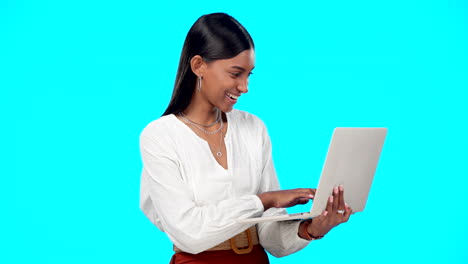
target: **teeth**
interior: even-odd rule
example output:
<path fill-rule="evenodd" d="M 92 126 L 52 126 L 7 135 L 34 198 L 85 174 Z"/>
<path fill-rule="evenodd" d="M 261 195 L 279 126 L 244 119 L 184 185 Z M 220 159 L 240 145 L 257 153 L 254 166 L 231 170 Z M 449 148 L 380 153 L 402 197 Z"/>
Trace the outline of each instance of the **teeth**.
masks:
<path fill-rule="evenodd" d="M 229 93 L 226 93 L 228 96 L 229 97 L 234 100 L 237 100 L 239 96 L 236 96 Z"/>

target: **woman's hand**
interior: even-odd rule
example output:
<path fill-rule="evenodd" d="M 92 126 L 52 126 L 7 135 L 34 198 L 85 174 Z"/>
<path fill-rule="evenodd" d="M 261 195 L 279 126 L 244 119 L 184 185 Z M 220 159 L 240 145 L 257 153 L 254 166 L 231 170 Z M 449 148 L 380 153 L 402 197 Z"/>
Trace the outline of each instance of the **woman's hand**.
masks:
<path fill-rule="evenodd" d="M 313 218 L 311 223 L 307 225 L 307 233 L 312 237 L 321 237 L 328 233 L 330 230 L 340 224 L 348 221 L 350 216 L 352 213 L 352 209 L 345 203 L 344 198 L 344 190 L 343 186 L 339 186 L 334 188 L 332 196 L 329 197 L 328 202 L 326 209 L 320 216 Z M 303 223 L 302 225 L 307 223 Z"/>
<path fill-rule="evenodd" d="M 272 207 L 281 208 L 285 208 L 294 206 L 298 204 L 305 204 L 314 197 L 316 189 L 304 188 L 300 188 L 296 189 L 265 192 L 258 195 L 263 204 L 265 211 Z"/>

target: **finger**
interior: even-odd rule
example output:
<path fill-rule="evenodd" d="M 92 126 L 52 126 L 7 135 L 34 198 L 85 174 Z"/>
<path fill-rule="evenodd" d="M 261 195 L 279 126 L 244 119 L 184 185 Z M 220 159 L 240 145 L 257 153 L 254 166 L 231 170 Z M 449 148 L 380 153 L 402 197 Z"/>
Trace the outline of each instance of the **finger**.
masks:
<path fill-rule="evenodd" d="M 297 200 L 297 204 L 305 204 L 309 202 L 309 198 L 298 198 Z"/>
<path fill-rule="evenodd" d="M 300 189 L 296 189 L 297 192 L 301 193 L 304 197 L 313 198 L 314 198 L 315 194 L 315 189 L 307 188 L 304 188 Z"/>
<path fill-rule="evenodd" d="M 334 187 L 333 190 L 333 204 L 332 209 L 333 207 L 333 212 L 336 212 L 338 210 L 339 202 L 340 201 L 339 198 L 339 191 L 338 187 Z"/>
<path fill-rule="evenodd" d="M 312 188 L 311 187 L 310 191 L 315 197 L 316 191 L 316 189 Z"/>
<path fill-rule="evenodd" d="M 311 188 L 307 189 L 306 194 L 307 192 L 307 197 L 309 197 L 309 199 L 313 199 L 315 196 L 315 189 L 309 189 Z"/>
<path fill-rule="evenodd" d="M 301 192 L 306 192 L 312 194 L 315 192 L 313 190 L 315 189 L 307 188 L 297 188 L 293 190 L 296 190 L 294 191 Z"/>
<path fill-rule="evenodd" d="M 333 207 L 332 209 L 333 205 L 333 196 L 329 196 L 327 205 L 326 210 L 327 211 L 329 212 L 327 213 L 331 213 L 333 210 L 332 211 Z"/>
<path fill-rule="evenodd" d="M 346 207 L 345 205 L 344 198 L 344 187 L 345 186 L 341 185 L 338 187 L 339 191 L 339 197 L 338 201 L 339 199 L 338 206 L 338 210 L 340 210 L 344 211 Z"/>
<path fill-rule="evenodd" d="M 312 199 L 316 196 L 314 195 L 316 194 L 308 192 L 304 192 L 303 194 L 303 198 L 304 197 L 308 199 Z"/>
<path fill-rule="evenodd" d="M 346 204 L 345 206 L 344 221 L 345 222 L 347 222 L 351 214 L 353 213 L 351 208 Z"/>
<path fill-rule="evenodd" d="M 300 200 L 306 200 L 306 204 L 311 198 L 312 200 L 314 197 L 314 195 L 309 192 L 303 191 L 295 191 L 297 192 L 292 192 L 291 195 L 293 195 L 295 200 L 299 201 Z"/>

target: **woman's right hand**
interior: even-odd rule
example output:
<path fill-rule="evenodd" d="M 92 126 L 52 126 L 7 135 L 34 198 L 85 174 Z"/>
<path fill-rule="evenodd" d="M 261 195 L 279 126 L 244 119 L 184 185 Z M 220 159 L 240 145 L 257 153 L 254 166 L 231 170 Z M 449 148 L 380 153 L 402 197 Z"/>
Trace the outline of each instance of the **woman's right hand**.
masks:
<path fill-rule="evenodd" d="M 298 204 L 306 204 L 309 200 L 313 199 L 316 191 L 316 189 L 304 188 L 297 188 L 299 189 L 284 190 L 265 192 L 257 195 L 262 202 L 265 211 L 272 207 L 281 208 L 285 208 L 294 206 Z"/>

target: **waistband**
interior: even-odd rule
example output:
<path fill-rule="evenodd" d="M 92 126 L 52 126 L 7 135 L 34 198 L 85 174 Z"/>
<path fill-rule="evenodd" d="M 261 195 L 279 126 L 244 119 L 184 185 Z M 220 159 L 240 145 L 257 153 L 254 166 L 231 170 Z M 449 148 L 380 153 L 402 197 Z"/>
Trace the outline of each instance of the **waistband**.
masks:
<path fill-rule="evenodd" d="M 233 250 L 237 254 L 246 254 L 251 252 L 254 245 L 259 245 L 259 240 L 256 224 L 248 229 L 229 239 L 205 251 L 228 250 Z M 184 252 L 178 248 L 173 244 L 173 250 L 177 253 Z"/>

